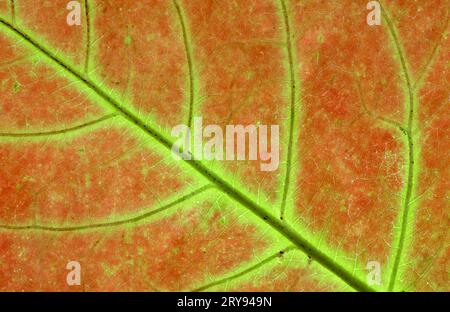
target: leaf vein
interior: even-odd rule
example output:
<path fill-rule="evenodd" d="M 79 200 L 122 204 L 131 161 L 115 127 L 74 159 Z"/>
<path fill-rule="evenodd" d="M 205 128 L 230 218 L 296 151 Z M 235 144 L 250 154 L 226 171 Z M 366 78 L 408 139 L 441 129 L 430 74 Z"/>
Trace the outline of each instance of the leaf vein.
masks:
<path fill-rule="evenodd" d="M 177 0 L 173 0 L 173 3 L 176 9 L 178 17 L 182 31 L 183 40 L 188 67 L 189 87 L 189 105 L 188 120 L 187 125 L 191 128 L 193 118 L 194 104 L 195 100 L 194 81 L 193 65 L 192 54 L 185 20 L 182 13 L 182 10 Z"/>
<path fill-rule="evenodd" d="M 291 30 L 290 25 L 289 18 L 286 5 L 285 0 L 280 0 L 281 4 L 284 22 L 285 26 L 286 38 L 286 48 L 288 56 L 289 69 L 290 85 L 290 91 L 289 134 L 287 152 L 287 158 L 282 198 L 280 213 L 280 219 L 284 221 L 285 215 L 286 203 L 290 185 L 290 178 L 292 162 L 292 157 L 294 129 L 294 123 L 296 116 L 295 109 L 296 89 L 297 89 L 294 70 L 292 45 L 291 38 Z"/>
<path fill-rule="evenodd" d="M 67 133 L 82 129 L 110 119 L 115 117 L 119 115 L 117 113 L 113 113 L 104 116 L 100 118 L 90 121 L 86 123 L 67 128 L 58 130 L 47 131 L 43 132 L 25 133 L 1 133 L 0 131 L 0 137 L 32 137 L 49 136 Z"/>
<path fill-rule="evenodd" d="M 252 266 L 240 272 L 233 275 L 210 283 L 200 287 L 193 290 L 191 291 L 196 292 L 200 292 L 215 286 L 225 283 L 227 283 L 238 278 L 248 274 L 252 272 L 273 261 L 273 260 L 290 251 L 296 249 L 294 246 L 290 246 L 285 248 L 278 252 L 264 259 Z"/>
<path fill-rule="evenodd" d="M 401 217 L 401 223 L 400 235 L 397 243 L 396 252 L 394 258 L 394 262 L 389 281 L 388 290 L 390 291 L 394 290 L 395 285 L 403 252 L 407 230 L 409 226 L 408 218 L 410 214 L 411 198 L 413 193 L 414 165 L 414 144 L 412 135 L 412 131 L 414 120 L 414 96 L 409 72 L 403 50 L 394 25 L 384 5 L 382 7 L 382 15 L 387 24 L 390 33 L 399 57 L 402 70 L 408 92 L 408 108 L 408 120 L 406 132 L 408 145 L 408 162 L 407 171 L 406 194 L 404 200 L 404 204 L 400 213 Z"/>
<path fill-rule="evenodd" d="M 93 230 L 103 228 L 116 227 L 126 225 L 130 225 L 135 224 L 139 222 L 169 209 L 204 192 L 213 187 L 210 185 L 206 185 L 167 204 L 159 208 L 141 214 L 133 217 L 117 221 L 101 223 L 97 223 L 74 226 L 65 226 L 57 227 L 59 226 L 39 225 L 12 225 L 0 224 L 0 229 L 9 230 L 28 230 L 58 232 L 74 232 L 86 230 Z"/>
<path fill-rule="evenodd" d="M 251 199 L 242 191 L 235 187 L 219 175 L 205 166 L 201 161 L 195 160 L 186 160 L 183 162 L 190 166 L 196 171 L 214 184 L 223 192 L 261 219 L 274 230 L 282 235 L 293 243 L 300 249 L 312 257 L 325 268 L 332 272 L 350 286 L 359 291 L 374 291 L 371 287 L 367 285 L 337 262 L 317 248 L 297 232 L 278 218 L 268 212 L 269 211 Z M 15 27 L 0 17 L 0 27 L 7 30 L 17 36 L 37 50 L 65 71 L 81 82 L 109 104 L 113 108 L 119 112 L 124 118 L 145 132 L 171 152 L 173 143 L 164 135 L 151 126 L 147 124 L 139 118 L 130 110 L 124 107 L 112 96 L 105 91 L 96 83 L 82 74 L 76 69 L 65 63 L 61 59 L 21 30 Z"/>

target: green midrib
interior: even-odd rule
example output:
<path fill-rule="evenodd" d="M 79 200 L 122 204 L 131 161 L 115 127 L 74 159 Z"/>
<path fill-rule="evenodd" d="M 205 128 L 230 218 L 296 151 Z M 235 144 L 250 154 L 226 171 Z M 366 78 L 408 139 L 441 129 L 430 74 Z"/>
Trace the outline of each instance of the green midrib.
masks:
<path fill-rule="evenodd" d="M 235 188 L 226 180 L 208 168 L 201 162 L 197 160 L 184 161 L 203 176 L 214 184 L 222 191 L 237 202 L 241 204 L 290 241 L 297 247 L 304 252 L 309 255 L 324 267 L 333 273 L 350 286 L 358 291 L 375 291 L 371 287 L 367 285 L 330 257 L 317 248 L 304 238 L 296 231 L 278 218 L 268 212 L 269 210 L 256 203 L 245 194 Z M 151 126 L 145 123 L 128 109 L 122 106 L 96 83 L 83 75 L 79 71 L 63 61 L 43 46 L 26 34 L 13 26 L 2 18 L 0 18 L 0 24 L 5 28 L 28 43 L 47 58 L 52 61 L 85 85 L 85 86 L 93 91 L 126 119 L 149 135 L 165 147 L 171 152 L 173 142 Z"/>

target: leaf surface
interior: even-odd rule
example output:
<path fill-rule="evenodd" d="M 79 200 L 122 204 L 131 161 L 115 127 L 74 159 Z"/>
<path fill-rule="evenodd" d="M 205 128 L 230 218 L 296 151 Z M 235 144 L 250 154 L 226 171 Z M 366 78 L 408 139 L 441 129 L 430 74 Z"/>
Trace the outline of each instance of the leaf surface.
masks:
<path fill-rule="evenodd" d="M 449 247 L 449 116 L 449 4 L 447 0 L 408 1 L 382 1 L 382 25 L 367 26 L 367 1 L 257 0 L 241 1 L 183 0 L 83 0 L 80 26 L 67 25 L 67 1 L 1 0 L 0 11 L 0 290 L 5 291 L 330 291 L 448 291 Z M 179 124 L 193 125 L 195 116 L 202 116 L 204 125 L 280 125 L 280 164 L 276 171 L 260 171 L 261 160 L 231 161 L 175 160 L 172 156 L 171 128 Z M 81 263 L 82 285 L 68 286 L 66 280 L 68 260 Z M 380 284 L 372 285 L 367 264 L 376 260 L 381 266 Z"/>

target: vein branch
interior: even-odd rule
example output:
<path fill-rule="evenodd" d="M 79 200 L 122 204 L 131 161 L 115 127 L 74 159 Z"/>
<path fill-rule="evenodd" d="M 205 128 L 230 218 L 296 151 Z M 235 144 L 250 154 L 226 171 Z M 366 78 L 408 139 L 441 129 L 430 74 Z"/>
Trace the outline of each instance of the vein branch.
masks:
<path fill-rule="evenodd" d="M 16 12 L 15 7 L 15 0 L 11 0 L 9 1 L 10 3 L 10 9 L 11 19 L 13 26 L 15 23 L 15 14 L 16 16 L 15 10 Z"/>
<path fill-rule="evenodd" d="M 196 292 L 204 291 L 215 286 L 225 283 L 228 283 L 236 279 L 246 275 L 260 268 L 278 258 L 282 256 L 288 252 L 297 249 L 293 246 L 291 246 L 283 249 L 264 259 L 252 266 L 240 272 L 228 277 L 215 281 L 200 287 L 191 291 Z"/>
<path fill-rule="evenodd" d="M 88 1 L 90 0 L 84 0 L 84 6 L 86 21 L 86 33 L 87 31 L 86 40 L 85 57 L 84 72 L 87 76 L 89 69 L 90 47 L 91 49 L 91 33 L 90 26 L 91 28 L 90 21 L 89 5 Z"/>
<path fill-rule="evenodd" d="M 193 65 L 192 54 L 190 46 L 186 24 L 182 11 L 181 7 L 177 0 L 173 0 L 174 5 L 176 9 L 178 17 L 182 31 L 183 40 L 185 51 L 188 66 L 189 86 L 189 103 L 188 122 L 187 124 L 190 128 L 192 124 L 195 98 L 194 89 L 194 78 Z"/>
<path fill-rule="evenodd" d="M 426 77 L 428 72 L 433 66 L 433 64 L 438 57 L 441 46 L 446 32 L 448 32 L 447 27 L 448 29 L 449 21 L 449 10 L 447 6 L 446 15 L 446 20 L 445 24 L 438 40 L 435 45 L 431 54 L 426 63 L 421 71 L 418 75 L 415 81 L 413 86 L 413 90 L 417 90 L 418 87 L 422 80 Z"/>
<path fill-rule="evenodd" d="M 372 118 L 376 120 L 378 120 L 387 124 L 391 126 L 393 126 L 399 129 L 404 133 L 406 133 L 406 130 L 404 126 L 400 123 L 394 120 L 379 115 L 371 111 L 367 106 L 367 104 L 363 94 L 361 84 L 359 78 L 356 77 L 355 79 L 357 87 L 357 89 L 360 99 L 361 105 L 365 113 L 366 114 Z"/>

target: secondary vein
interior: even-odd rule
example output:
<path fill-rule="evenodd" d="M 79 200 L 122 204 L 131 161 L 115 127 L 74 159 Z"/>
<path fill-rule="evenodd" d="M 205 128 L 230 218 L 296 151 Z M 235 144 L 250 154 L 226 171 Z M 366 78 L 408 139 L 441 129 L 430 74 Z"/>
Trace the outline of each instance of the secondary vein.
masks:
<path fill-rule="evenodd" d="M 182 12 L 181 8 L 177 0 L 173 0 L 174 5 L 176 9 L 182 31 L 183 40 L 184 44 L 185 52 L 188 65 L 189 87 L 189 103 L 188 122 L 187 124 L 190 128 L 192 124 L 195 98 L 194 89 L 194 79 L 192 55 L 185 21 Z"/>
<path fill-rule="evenodd" d="M 62 134 L 82 129 L 96 124 L 118 116 L 118 114 L 116 113 L 112 113 L 86 123 L 64 129 L 48 131 L 27 133 L 1 133 L 0 131 L 0 137 L 33 137 L 48 136 Z"/>
<path fill-rule="evenodd" d="M 193 197 L 198 195 L 211 188 L 211 185 L 206 185 L 190 193 L 183 196 L 172 202 L 157 209 L 152 210 L 148 212 L 129 218 L 117 221 L 98 223 L 89 224 L 74 226 L 61 226 L 35 225 L 37 224 L 29 225 L 5 225 L 0 224 L 0 229 L 11 230 L 36 230 L 40 231 L 61 232 L 70 232 L 86 230 L 92 230 L 102 228 L 114 227 L 133 224 L 165 211 Z"/>
<path fill-rule="evenodd" d="M 292 162 L 293 137 L 294 133 L 294 122 L 296 117 L 295 110 L 296 86 L 295 75 L 294 71 L 293 58 L 292 46 L 291 37 L 291 32 L 289 18 L 286 5 L 285 0 L 280 0 L 281 4 L 284 22 L 285 26 L 286 38 L 286 48 L 288 56 L 289 69 L 290 83 L 290 103 L 289 126 L 289 133 L 287 153 L 287 158 L 285 174 L 284 186 L 283 190 L 281 206 L 280 211 L 280 219 L 284 221 L 285 215 L 286 203 L 290 185 L 290 178 Z"/>
<path fill-rule="evenodd" d="M 400 61 L 402 70 L 405 77 L 405 81 L 408 92 L 408 121 L 406 131 L 408 146 L 408 159 L 407 180 L 406 193 L 401 214 L 401 225 L 400 236 L 398 240 L 394 262 L 389 281 L 388 290 L 390 291 L 394 290 L 395 285 L 404 248 L 406 232 L 409 226 L 408 221 L 410 210 L 411 197 L 413 192 L 414 166 L 414 144 L 412 135 L 412 131 L 414 120 L 414 98 L 409 71 L 406 64 L 406 60 L 394 26 L 384 6 L 382 8 L 382 14 L 388 26 L 389 31 L 393 39 Z"/>

